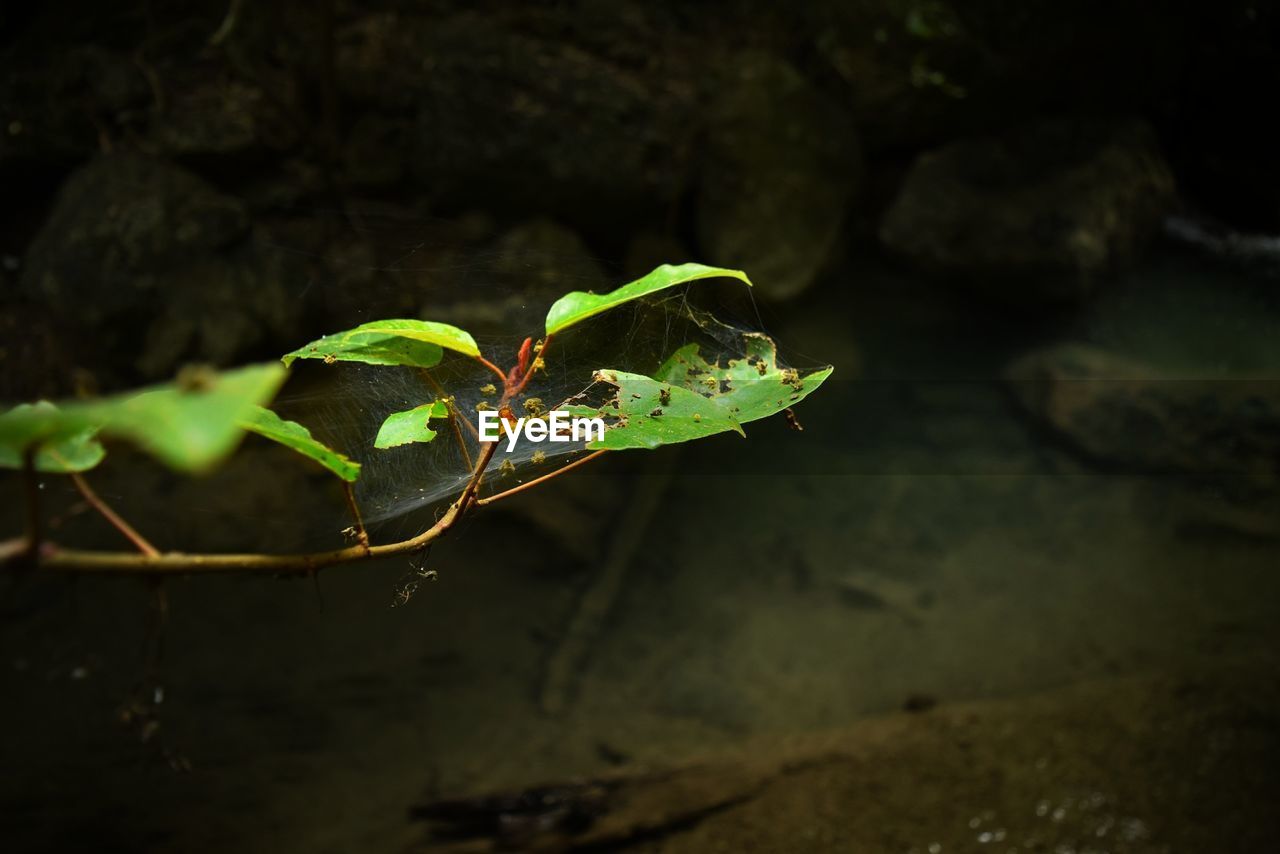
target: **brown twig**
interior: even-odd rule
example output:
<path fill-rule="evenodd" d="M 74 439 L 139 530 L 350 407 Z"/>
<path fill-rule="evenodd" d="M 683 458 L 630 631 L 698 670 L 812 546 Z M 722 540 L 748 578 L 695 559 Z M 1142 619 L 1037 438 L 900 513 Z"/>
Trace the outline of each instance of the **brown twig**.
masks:
<path fill-rule="evenodd" d="M 507 375 L 497 366 L 482 356 L 476 354 L 475 359 L 498 376 L 506 388 Z"/>
<path fill-rule="evenodd" d="M 444 389 L 431 373 L 425 369 L 421 369 L 420 373 L 437 394 L 439 399 L 444 401 L 450 413 L 450 423 L 456 442 L 469 470 L 474 466 L 464 438 L 458 425 L 459 420 L 465 424 L 472 433 L 474 438 L 478 439 L 478 433 L 473 425 L 461 417 L 461 414 L 452 397 L 448 396 Z"/>
<path fill-rule="evenodd" d="M 599 454 L 592 454 L 548 475 L 517 488 L 484 500 L 476 499 L 485 471 L 497 449 L 497 442 L 483 443 L 463 491 L 432 526 L 414 537 L 394 543 L 375 545 L 370 543 L 352 493 L 348 484 L 347 498 L 355 520 L 359 542 L 353 546 L 329 551 L 278 555 L 247 553 L 208 554 L 158 551 L 93 492 L 80 476 L 72 475 L 84 498 L 139 549 L 142 554 L 65 549 L 54 544 L 41 542 L 38 485 L 34 463 L 34 450 L 25 455 L 28 521 L 25 554 L 43 570 L 86 572 L 113 572 L 148 575 L 228 572 L 313 573 L 327 566 L 418 552 L 448 532 L 461 516 L 473 507 L 500 499 L 570 470 Z M 513 389 L 502 370 L 478 354 L 476 360 L 504 379 L 505 399 L 524 387 L 533 371 L 527 371 L 518 387 Z M 9 559 L 8 555 L 0 554 L 0 559 Z"/>
<path fill-rule="evenodd" d="M 549 473 L 497 494 L 484 498 L 477 499 L 475 503 L 479 506 L 485 506 L 532 488 L 554 478 L 564 474 L 584 464 L 605 454 L 607 450 L 598 450 Z"/>
<path fill-rule="evenodd" d="M 153 556 L 112 552 L 104 552 L 64 549 L 47 544 L 39 562 L 40 568 L 53 571 L 95 572 L 113 572 L 139 574 L 163 574 L 241 572 L 262 572 L 278 574 L 307 573 L 332 565 L 417 552 L 448 532 L 466 510 L 472 506 L 476 488 L 497 447 L 497 442 L 485 446 L 462 493 L 432 527 L 410 539 L 385 545 L 371 545 L 367 549 L 359 545 L 323 552 L 277 555 L 253 554 L 199 554 L 168 552 Z"/>
<path fill-rule="evenodd" d="M 470 422 L 463 418 L 460 411 L 451 400 L 445 404 L 449 410 L 449 421 L 457 444 L 469 469 L 473 467 L 472 461 L 469 449 L 458 425 L 460 422 L 466 425 L 473 433 L 478 442 L 478 432 Z"/>
<path fill-rule="evenodd" d="M 359 509 L 351 482 L 343 481 L 344 492 L 348 507 L 354 521 L 353 527 L 358 544 L 368 551 L 370 547 L 370 540 Z"/>
<path fill-rule="evenodd" d="M 102 516 L 143 554 L 153 558 L 161 553 L 145 538 L 108 505 L 88 484 L 85 478 L 80 473 L 71 473 L 72 482 L 88 504 Z"/>

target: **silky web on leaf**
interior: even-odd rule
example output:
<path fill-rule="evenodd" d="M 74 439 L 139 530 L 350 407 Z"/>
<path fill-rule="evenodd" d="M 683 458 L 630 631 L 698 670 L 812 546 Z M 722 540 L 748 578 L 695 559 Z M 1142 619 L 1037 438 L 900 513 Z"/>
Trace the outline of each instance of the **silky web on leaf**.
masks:
<path fill-rule="evenodd" d="M 471 359 L 451 354 L 431 369 L 344 364 L 298 363 L 290 394 L 276 403 L 282 414 L 308 425 L 317 437 L 361 463 L 362 474 L 354 489 L 367 523 L 384 522 L 459 493 L 469 476 L 468 459 L 474 460 L 481 450 L 473 432 L 480 408 L 496 408 L 501 395 L 496 376 Z M 556 336 L 545 358 L 546 365 L 510 405 L 516 416 L 538 416 L 552 410 L 606 404 L 618 389 L 594 378 L 600 369 L 655 376 L 676 352 L 693 347 L 706 363 L 727 365 L 733 360 L 753 358 L 764 336 L 720 321 L 691 303 L 687 289 L 666 296 L 621 306 Z M 522 438 L 510 452 L 504 435 L 485 477 L 484 493 L 507 489 L 569 461 L 566 457 L 584 452 L 584 442 L 530 442 Z M 374 438 L 387 416 L 444 398 L 450 398 L 450 407 L 466 424 L 434 419 L 435 440 L 386 449 L 373 448 Z M 480 341 L 481 351 L 504 368 L 514 362 L 519 340 Z M 466 445 L 466 455 L 459 446 L 458 435 Z"/>

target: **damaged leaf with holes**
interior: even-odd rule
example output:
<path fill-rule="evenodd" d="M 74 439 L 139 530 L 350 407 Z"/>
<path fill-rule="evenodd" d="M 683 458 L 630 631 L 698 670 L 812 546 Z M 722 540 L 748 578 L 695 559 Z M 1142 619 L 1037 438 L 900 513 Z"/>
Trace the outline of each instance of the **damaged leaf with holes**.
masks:
<path fill-rule="evenodd" d="M 605 439 L 592 442 L 587 448 L 612 450 L 647 448 L 693 440 L 732 430 L 745 436 L 741 425 L 776 414 L 802 401 L 832 375 L 832 366 L 804 373 L 778 364 L 775 342 L 761 333 L 742 334 L 743 355 L 725 361 L 705 359 L 697 342 L 683 346 L 670 356 L 652 377 L 615 370 L 597 371 L 595 381 L 613 386 L 615 390 L 601 405 L 575 405 L 570 411 L 576 415 L 606 419 Z"/>
<path fill-rule="evenodd" d="M 743 335 L 746 351 L 742 357 L 728 360 L 724 366 L 706 360 L 701 354 L 699 344 L 689 344 L 676 351 L 655 373 L 656 378 L 693 391 L 715 402 L 730 413 L 741 424 L 773 415 L 800 402 L 820 386 L 833 373 L 833 367 L 828 367 L 802 375 L 796 370 L 778 366 L 776 346 L 772 339 L 760 333 L 747 333 Z"/>
<path fill-rule="evenodd" d="M 603 369 L 596 374 L 596 381 L 612 386 L 617 390 L 599 407 L 579 405 L 567 407 L 571 415 L 585 417 L 602 417 L 606 422 L 605 438 L 588 443 L 587 448 L 594 450 L 652 449 L 665 445 L 695 440 L 730 431 L 745 435 L 738 421 L 715 403 L 687 389 L 638 374 Z"/>

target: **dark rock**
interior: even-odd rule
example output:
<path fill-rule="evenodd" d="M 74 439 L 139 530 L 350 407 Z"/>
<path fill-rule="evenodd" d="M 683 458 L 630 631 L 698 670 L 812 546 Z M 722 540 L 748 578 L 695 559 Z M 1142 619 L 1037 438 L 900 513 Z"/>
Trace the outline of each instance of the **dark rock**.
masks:
<path fill-rule="evenodd" d="M 246 81 L 218 66 L 199 66 L 180 70 L 174 79 L 165 80 L 166 99 L 150 123 L 150 136 L 161 154 L 186 162 L 212 163 L 220 159 L 238 163 L 288 148 L 297 142 L 297 133 L 280 106 L 278 90 L 272 95 L 256 84 Z"/>
<path fill-rule="evenodd" d="M 650 231 L 643 231 L 632 236 L 626 248 L 624 260 L 623 282 L 639 278 L 663 264 L 678 264 L 691 260 L 696 256 L 674 235 Z"/>
<path fill-rule="evenodd" d="M 0 372 L 0 401 L 8 402 L 67 397 L 77 392 L 78 378 L 72 350 L 67 344 L 70 331 L 64 321 L 33 307 L 9 305 L 0 314 L 0 362 L 6 369 Z"/>
<path fill-rule="evenodd" d="M 161 162 L 134 155 L 116 155 L 99 158 L 73 174 L 60 191 L 51 214 L 27 254 L 21 285 L 28 292 L 81 312 L 90 323 L 99 324 L 154 294 L 159 285 L 156 275 L 169 268 L 186 266 L 193 255 L 218 250 L 244 237 L 248 227 L 247 214 L 237 201 L 221 194 L 193 174 Z"/>
<path fill-rule="evenodd" d="M 1168 475 L 1232 505 L 1247 508 L 1260 500 L 1280 497 L 1280 379 L 1215 379 L 1186 378 L 1164 372 L 1146 364 L 1091 346 L 1068 344 L 1034 352 L 1013 363 L 1007 375 L 1016 399 L 1034 419 L 1091 461 L 1130 473 Z"/>
<path fill-rule="evenodd" d="M 342 180 L 344 187 L 355 192 L 400 186 L 410 173 L 410 150 L 413 134 L 412 124 L 403 118 L 375 113 L 368 113 L 357 118 L 346 131 L 341 157 Z"/>
<path fill-rule="evenodd" d="M 1269 379 L 1196 379 L 1167 374 L 1149 365 L 1107 351 L 1083 345 L 1062 345 L 1030 354 L 1013 364 L 1008 375 L 1019 401 L 1033 415 L 1092 458 L 1140 472 L 1247 475 L 1272 484 L 1280 473 L 1280 381 Z"/>
<path fill-rule="evenodd" d="M 70 177 L 59 192 L 52 212 L 27 253 L 19 289 L 31 301 L 75 318 L 76 324 L 93 331 L 94 365 L 139 372 L 146 378 L 169 375 L 183 359 L 199 359 L 225 365 L 265 342 L 270 335 L 289 330 L 296 314 L 287 297 L 286 260 L 251 241 L 247 214 L 242 205 L 188 172 L 164 162 L 122 153 L 93 160 Z"/>
<path fill-rule="evenodd" d="M 0 129 L 0 167 L 9 170 L 48 165 L 58 166 L 90 156 L 101 148 L 102 141 L 124 129 L 138 126 L 145 118 L 151 94 L 145 74 L 126 54 L 94 47 L 77 47 L 39 57 L 36 61 L 10 60 L 0 78 L 0 102 L 3 106 L 3 125 Z"/>
<path fill-rule="evenodd" d="M 1068 5 L 1047 0 L 1028 0 L 1015 6 L 996 0 L 923 2 L 821 0 L 795 5 L 792 14 L 840 82 L 868 151 L 878 154 L 932 145 L 995 125 L 1028 120 L 1049 110 L 1098 112 L 1118 115 L 1146 112 L 1151 104 L 1165 102 L 1180 83 L 1187 52 L 1201 41 L 1187 4 L 1171 4 L 1153 16 L 1148 0 L 1086 0 Z"/>
<path fill-rule="evenodd" d="M 488 251 L 493 260 L 491 272 L 527 293 L 557 297 L 570 290 L 598 289 L 607 281 L 604 272 L 581 237 L 571 229 L 550 219 L 535 219 L 516 226 L 502 234 Z"/>
<path fill-rule="evenodd" d="M 870 151 L 931 145 L 964 129 L 972 105 L 969 90 L 981 65 L 981 50 L 948 6 L 938 3 L 922 4 L 909 12 L 894 2 L 823 2 L 796 6 L 820 56 L 843 84 L 843 94 Z"/>
<path fill-rule="evenodd" d="M 840 236 L 846 208 L 861 173 L 860 151 L 848 117 L 786 62 L 764 53 L 745 53 L 726 64 L 733 70 L 712 110 L 697 200 L 697 226 L 703 261 L 748 271 L 763 297 L 780 301 L 797 296 L 811 284 Z"/>
<path fill-rule="evenodd" d="M 274 242 L 261 232 L 255 232 L 254 238 L 225 252 L 200 257 L 165 279 L 164 291 L 134 366 L 146 377 L 169 377 L 178 365 L 193 360 L 227 367 L 247 358 L 272 357 L 292 347 L 298 339 L 304 310 L 290 285 L 306 285 L 292 258 L 266 247 Z"/>
<path fill-rule="evenodd" d="M 997 137 L 971 138 L 919 156 L 881 225 L 880 238 L 888 248 L 924 270 L 963 278 L 994 294 L 1016 301 L 1080 298 L 1094 290 L 1105 275 L 1131 262 L 1158 228 L 1161 216 L 1174 202 L 1174 181 L 1150 133 L 1142 123 L 1062 120 L 1034 124 Z"/>
<path fill-rule="evenodd" d="M 610 281 L 580 235 L 565 226 L 545 218 L 521 223 L 482 245 L 461 251 L 468 263 L 456 264 L 435 277 L 437 285 L 423 289 L 429 296 L 419 312 L 421 316 L 453 323 L 482 334 L 507 336 L 521 332 L 537 334 L 552 302 L 570 290 L 608 290 Z"/>
<path fill-rule="evenodd" d="M 532 5 L 509 9 L 499 15 L 468 11 L 436 18 L 388 12 L 362 17 L 338 33 L 338 79 L 348 100 L 385 114 L 408 117 L 407 161 L 414 177 L 444 204 L 471 204 L 475 198 L 496 198 L 553 215 L 590 210 L 593 218 L 631 219 L 669 204 L 684 185 L 688 148 L 696 131 L 700 75 L 694 71 L 703 47 L 658 11 L 632 3 L 607 14 Z M 372 128 L 371 133 L 402 133 L 401 128 Z"/>

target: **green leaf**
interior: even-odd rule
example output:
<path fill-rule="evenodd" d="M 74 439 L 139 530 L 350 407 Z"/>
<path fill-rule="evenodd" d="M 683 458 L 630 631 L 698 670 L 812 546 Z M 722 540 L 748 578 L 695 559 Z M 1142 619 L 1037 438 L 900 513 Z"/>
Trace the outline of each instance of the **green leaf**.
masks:
<path fill-rule="evenodd" d="M 438 434 L 428 426 L 431 419 L 445 418 L 449 416 L 448 406 L 442 399 L 409 410 L 393 413 L 382 424 L 375 440 L 375 448 L 386 449 L 416 442 L 430 442 Z"/>
<path fill-rule="evenodd" d="M 104 438 L 118 438 L 131 441 L 175 469 L 190 472 L 205 472 L 233 451 L 244 431 L 239 423 L 249 415 L 252 407 L 271 400 L 286 374 L 279 364 L 264 364 L 221 373 L 206 369 L 190 369 L 174 383 L 96 401 L 71 403 L 54 410 L 38 408 L 7 413 L 0 429 L 0 444 L 21 451 L 45 443 L 70 439 L 94 429 Z"/>
<path fill-rule="evenodd" d="M 655 374 L 656 378 L 694 391 L 715 402 L 742 424 L 775 414 L 800 402 L 820 386 L 834 370 L 830 367 L 801 375 L 795 370 L 778 367 L 776 355 L 776 345 L 769 337 L 760 333 L 745 333 L 746 355 L 739 359 L 729 359 L 725 367 L 707 362 L 701 355 L 699 344 L 690 344 L 677 350 Z"/>
<path fill-rule="evenodd" d="M 103 435 L 130 440 L 175 469 L 192 472 L 207 471 L 235 449 L 244 432 L 241 423 L 251 412 L 253 407 L 268 402 L 283 382 L 286 372 L 277 364 L 263 364 L 221 373 L 197 370 L 171 384 L 137 394 L 117 397 L 84 406 L 83 417 L 90 422 L 101 424 Z"/>
<path fill-rule="evenodd" d="M 546 317 L 546 334 L 551 335 L 557 333 L 588 318 L 630 301 L 670 288 L 701 279 L 717 277 L 727 277 L 736 278 L 750 285 L 750 280 L 742 271 L 710 267 L 695 263 L 688 263 L 680 265 L 663 265 L 642 278 L 620 287 L 610 293 L 599 295 L 583 292 L 572 292 L 562 297 L 553 304 Z"/>
<path fill-rule="evenodd" d="M 461 329 L 447 324 L 408 319 L 393 319 L 367 323 L 346 331 L 325 336 L 283 356 L 282 360 L 286 367 L 298 358 L 321 359 L 327 362 L 346 361 L 380 365 L 403 365 L 428 368 L 436 365 L 442 358 L 441 348 L 450 349 L 473 357 L 479 355 L 479 350 L 471 335 Z"/>
<path fill-rule="evenodd" d="M 329 448 L 313 438 L 309 430 L 299 423 L 282 419 L 274 412 L 261 406 L 254 406 L 240 422 L 241 427 L 287 447 L 317 462 L 344 480 L 353 483 L 359 476 L 361 466 L 342 454 Z"/>
<path fill-rule="evenodd" d="M 731 430 L 743 434 L 741 425 L 782 411 L 809 396 L 834 370 L 829 367 L 805 374 L 778 366 L 774 341 L 759 333 L 744 333 L 745 355 L 722 366 L 702 358 L 698 343 L 680 348 L 660 367 L 653 378 L 611 370 L 597 371 L 595 379 L 616 386 L 617 392 L 600 406 L 571 406 L 566 408 L 574 415 L 606 418 L 605 439 L 588 444 L 591 449 L 655 448 L 661 445 L 693 440 Z"/>
<path fill-rule="evenodd" d="M 34 458 L 35 469 L 43 472 L 66 473 L 87 471 L 98 465 L 105 456 L 105 450 L 95 437 L 98 429 L 89 427 L 64 437 L 43 442 L 39 446 Z M 19 439 L 11 443 L 10 436 L 21 436 L 17 429 L 10 434 L 9 425 L 50 423 L 45 418 L 56 420 L 59 416 L 59 409 L 47 400 L 33 404 L 22 404 L 0 416 L 0 448 L 0 468 L 23 468 L 25 451 L 33 443 Z"/>
<path fill-rule="evenodd" d="M 637 448 L 655 448 L 663 445 L 689 441 L 732 430 L 744 436 L 741 426 L 730 414 L 708 399 L 685 388 L 641 375 L 610 370 L 596 372 L 596 380 L 615 386 L 617 391 L 615 396 L 598 408 L 578 405 L 566 407 L 570 414 L 587 417 L 603 417 L 606 421 L 605 438 L 587 444 L 587 448 L 614 450 Z"/>

